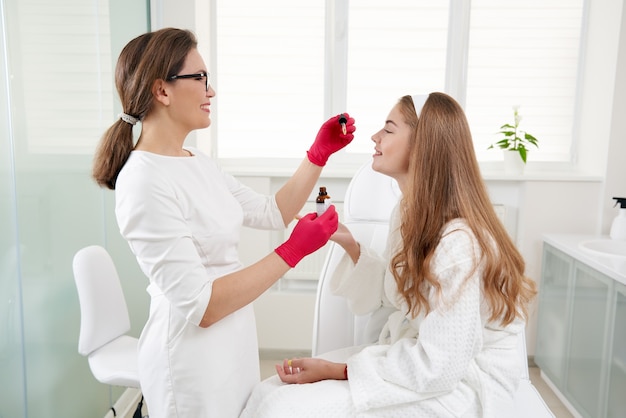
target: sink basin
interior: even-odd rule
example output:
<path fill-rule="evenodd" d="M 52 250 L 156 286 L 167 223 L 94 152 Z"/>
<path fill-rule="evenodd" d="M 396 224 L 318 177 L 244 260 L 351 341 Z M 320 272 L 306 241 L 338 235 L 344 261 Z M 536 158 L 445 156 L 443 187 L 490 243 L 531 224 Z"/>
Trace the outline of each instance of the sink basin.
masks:
<path fill-rule="evenodd" d="M 592 240 L 584 241 L 579 244 L 581 249 L 598 255 L 622 258 L 626 259 L 626 241 L 622 240 L 602 239 L 596 239 Z"/>

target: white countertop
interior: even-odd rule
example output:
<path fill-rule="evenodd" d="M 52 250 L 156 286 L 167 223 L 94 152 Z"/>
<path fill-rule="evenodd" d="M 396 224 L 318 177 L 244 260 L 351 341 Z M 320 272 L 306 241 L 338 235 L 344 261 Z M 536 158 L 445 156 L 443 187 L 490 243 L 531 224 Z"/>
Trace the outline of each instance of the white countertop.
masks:
<path fill-rule="evenodd" d="M 597 235 L 565 234 L 555 234 L 543 234 L 544 243 L 545 242 L 587 265 L 597 270 L 611 278 L 621 283 L 626 285 L 626 258 L 620 258 L 612 256 L 604 256 L 586 250 L 580 246 L 581 243 L 589 240 L 604 239 L 609 240 L 609 236 Z"/>

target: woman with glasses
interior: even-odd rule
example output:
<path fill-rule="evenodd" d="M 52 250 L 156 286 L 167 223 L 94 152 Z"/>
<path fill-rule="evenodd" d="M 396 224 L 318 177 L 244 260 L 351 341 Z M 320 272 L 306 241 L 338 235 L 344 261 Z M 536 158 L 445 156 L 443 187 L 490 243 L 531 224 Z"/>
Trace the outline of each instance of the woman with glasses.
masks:
<path fill-rule="evenodd" d="M 454 99 L 444 93 L 432 93 L 427 96 L 403 96 L 391 110 L 382 129 L 372 136 L 375 150 L 371 168 L 396 179 L 403 196 L 392 215 L 385 254 L 381 256 L 358 244 L 346 226 L 341 225 L 331 239 L 347 251 L 328 283 L 335 294 L 345 297 L 356 314 L 385 313 L 386 321 L 380 332 L 377 344 L 340 350 L 323 355 L 336 361 L 317 358 L 291 359 L 276 367 L 278 375 L 264 381 L 255 389 L 241 418 L 446 417 L 507 417 L 499 408 L 511 402 L 520 377 L 516 335 L 524 328 L 528 304 L 536 293 L 534 281 L 524 276 L 524 262 L 493 209 L 476 160 L 471 134 L 463 110 Z"/>
<path fill-rule="evenodd" d="M 100 186 L 115 190 L 117 223 L 149 282 L 147 290 L 151 298 L 150 312 L 139 341 L 139 371 L 141 387 L 152 418 L 193 417 L 235 418 L 239 415 L 254 385 L 260 378 L 255 320 L 251 303 L 304 257 L 322 247 L 338 227 L 338 215 L 332 205 L 323 215 L 309 214 L 299 220 L 289 239 L 261 260 L 245 268 L 238 259 L 238 243 L 241 226 L 265 229 L 283 229 L 293 220 L 311 193 L 329 156 L 353 140 L 354 120 L 345 114 L 345 133 L 337 115 L 323 124 L 305 158 L 295 173 L 273 197 L 260 195 L 220 169 L 216 162 L 195 148 L 183 145 L 189 132 L 210 126 L 211 100 L 215 95 L 193 33 L 184 30 L 169 28 L 142 35 L 130 41 L 121 52 L 116 68 L 115 79 L 123 110 L 120 118 L 104 133 L 95 157 L 93 176 Z M 133 125 L 141 121 L 141 133 L 135 144 L 133 138 Z"/>

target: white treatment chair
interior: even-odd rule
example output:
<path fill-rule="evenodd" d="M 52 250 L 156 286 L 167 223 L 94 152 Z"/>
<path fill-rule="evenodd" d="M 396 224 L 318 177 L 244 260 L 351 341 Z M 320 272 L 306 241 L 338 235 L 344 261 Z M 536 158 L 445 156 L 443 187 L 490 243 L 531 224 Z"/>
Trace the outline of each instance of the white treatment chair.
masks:
<path fill-rule="evenodd" d="M 93 376 L 100 382 L 109 385 L 139 388 L 137 348 L 138 339 L 125 334 L 130 330 L 130 321 L 127 306 L 116 268 L 109 254 L 103 247 L 94 245 L 83 248 L 76 253 L 73 260 L 73 272 L 78 293 L 81 315 L 78 351 L 81 355 L 86 356 Z"/>
<path fill-rule="evenodd" d="M 400 196 L 399 189 L 394 179 L 371 170 L 371 162 L 368 162 L 356 173 L 347 190 L 344 202 L 344 223 L 362 245 L 370 246 L 381 254 L 386 244 L 390 214 Z M 356 316 L 350 311 L 344 298 L 333 295 L 327 284 L 344 252 L 339 245 L 332 243 L 319 279 L 314 320 L 312 355 L 317 356 L 346 347 L 376 342 L 379 330 L 366 327 L 369 320 L 369 316 Z M 514 398 L 514 409 L 502 415 L 508 418 L 546 418 L 554 416 L 530 381 L 528 367 L 523 367 L 520 384 Z M 524 365 L 528 365 L 525 337 L 522 332 L 518 342 L 519 356 Z"/>

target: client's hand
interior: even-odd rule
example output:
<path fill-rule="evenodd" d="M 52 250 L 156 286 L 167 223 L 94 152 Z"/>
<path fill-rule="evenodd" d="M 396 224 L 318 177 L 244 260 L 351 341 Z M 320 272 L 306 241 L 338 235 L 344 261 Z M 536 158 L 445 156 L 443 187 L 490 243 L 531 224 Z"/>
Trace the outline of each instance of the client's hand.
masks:
<path fill-rule="evenodd" d="M 348 243 L 350 243 L 355 240 L 350 231 L 343 223 L 339 222 L 337 230 L 332 236 L 331 234 L 330 240 L 335 242 L 343 247 Z"/>
<path fill-rule="evenodd" d="M 360 247 L 358 243 L 348 228 L 343 224 L 339 222 L 337 231 L 330 237 L 330 241 L 332 241 L 340 245 L 351 258 L 354 264 L 356 264 L 360 256 Z"/>
<path fill-rule="evenodd" d="M 331 362 L 326 360 L 315 358 L 299 358 L 301 359 L 284 360 L 282 365 L 275 366 L 280 379 L 285 383 L 295 384 L 312 383 L 323 380 L 333 379 L 338 380 L 343 380 L 346 378 L 344 372 L 347 369 L 345 364 Z"/>

